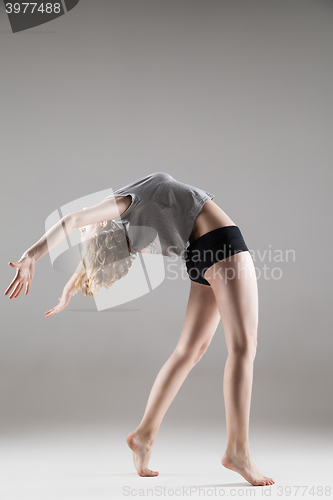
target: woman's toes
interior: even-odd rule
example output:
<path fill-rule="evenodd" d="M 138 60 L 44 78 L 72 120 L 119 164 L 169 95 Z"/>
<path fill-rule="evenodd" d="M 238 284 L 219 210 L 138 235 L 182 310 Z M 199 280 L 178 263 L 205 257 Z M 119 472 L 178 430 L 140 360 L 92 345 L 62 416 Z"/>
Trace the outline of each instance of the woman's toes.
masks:
<path fill-rule="evenodd" d="M 266 485 L 270 485 L 275 483 L 274 482 L 272 478 L 267 478 L 269 477 L 264 476 L 264 481 Z"/>
<path fill-rule="evenodd" d="M 145 477 L 149 477 L 156 476 L 160 473 L 159 472 L 150 470 L 151 469 L 148 469 L 144 471 L 142 469 L 139 473 L 139 475 Z"/>

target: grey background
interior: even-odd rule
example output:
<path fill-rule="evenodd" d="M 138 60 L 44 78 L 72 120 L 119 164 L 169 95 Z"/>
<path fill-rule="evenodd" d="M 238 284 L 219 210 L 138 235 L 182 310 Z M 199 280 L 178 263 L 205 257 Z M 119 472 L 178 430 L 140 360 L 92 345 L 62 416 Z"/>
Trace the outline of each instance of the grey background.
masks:
<path fill-rule="evenodd" d="M 116 189 L 154 171 L 167 171 L 177 179 L 215 193 L 215 202 L 238 224 L 249 247 L 256 252 L 294 249 L 296 262 L 256 262 L 257 268 L 281 266 L 282 279 L 259 279 L 259 327 L 251 412 L 251 425 L 325 427 L 332 423 L 331 379 L 332 327 L 331 215 L 332 211 L 332 85 L 333 3 L 321 0 L 203 1 L 189 0 L 81 1 L 69 14 L 27 32 L 12 34 L 2 3 L 0 7 L 2 217 L 1 278 L 3 292 L 15 274 L 6 262 L 15 260 L 44 234 L 44 221 L 51 212 L 74 199 L 108 188 Z M 66 311 L 46 320 L 43 313 L 56 304 L 69 275 L 55 272 L 47 255 L 39 261 L 29 295 L 12 300 L 1 298 L 1 390 L 3 435 L 72 422 L 128 422 L 128 432 L 139 425 L 154 378 L 174 348 L 181 332 L 190 285 L 189 279 L 165 280 L 155 291 L 113 310 L 96 313 L 92 298 L 75 296 Z M 227 354 L 221 322 L 207 353 L 193 369 L 167 413 L 163 424 L 218 424 L 224 433 L 223 370 Z"/>

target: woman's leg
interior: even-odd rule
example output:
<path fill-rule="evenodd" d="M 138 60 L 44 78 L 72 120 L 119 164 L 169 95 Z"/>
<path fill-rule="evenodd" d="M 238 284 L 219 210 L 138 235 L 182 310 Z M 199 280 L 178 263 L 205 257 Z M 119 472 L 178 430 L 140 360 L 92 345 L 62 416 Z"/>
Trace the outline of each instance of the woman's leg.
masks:
<path fill-rule="evenodd" d="M 274 484 L 273 480 L 264 476 L 259 472 L 250 458 L 249 445 L 249 421 L 253 374 L 253 364 L 256 353 L 257 341 L 258 313 L 258 291 L 255 270 L 251 254 L 246 250 L 216 263 L 205 272 L 204 277 L 210 284 L 215 296 L 224 329 L 228 353 L 224 374 L 224 392 L 227 432 L 227 447 L 221 461 L 224 466 L 239 473 L 253 485 Z"/>
<path fill-rule="evenodd" d="M 152 447 L 163 418 L 165 414 L 191 369 L 199 361 L 211 342 L 220 320 L 220 315 L 213 291 L 210 286 L 204 285 L 191 281 L 190 293 L 183 326 L 180 338 L 174 351 L 159 372 L 150 393 L 142 420 L 136 430 L 127 435 L 127 442 L 133 453 L 134 464 L 140 476 L 155 476 L 159 473 L 151 471 L 148 467 L 148 462 L 152 451 Z"/>

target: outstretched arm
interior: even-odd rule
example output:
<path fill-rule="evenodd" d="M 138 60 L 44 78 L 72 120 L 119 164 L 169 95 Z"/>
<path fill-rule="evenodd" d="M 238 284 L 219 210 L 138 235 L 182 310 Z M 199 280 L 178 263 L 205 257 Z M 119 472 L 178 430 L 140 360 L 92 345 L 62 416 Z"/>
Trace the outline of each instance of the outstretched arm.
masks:
<path fill-rule="evenodd" d="M 80 275 L 83 271 L 83 265 L 81 260 L 75 272 L 66 284 L 63 290 L 62 295 L 59 299 L 59 304 L 50 310 L 45 313 L 45 317 L 49 317 L 62 311 L 69 303 L 73 293 L 75 289 L 75 285 L 76 281 Z"/>
<path fill-rule="evenodd" d="M 15 263 L 9 262 L 10 266 L 16 268 L 16 275 L 4 294 L 8 295 L 11 290 L 10 298 L 15 298 L 19 295 L 26 284 L 25 296 L 29 291 L 31 282 L 34 275 L 35 263 L 42 257 L 63 240 L 75 229 L 105 220 L 112 220 L 118 217 L 127 209 L 126 199 L 119 197 L 117 202 L 115 198 L 110 198 L 84 210 L 74 212 L 65 216 L 51 228 L 31 247 L 23 254 L 19 261 Z"/>
<path fill-rule="evenodd" d="M 110 199 L 106 199 L 99 203 L 93 206 L 80 211 L 74 212 L 65 216 L 51 228 L 31 247 L 23 254 L 33 258 L 37 261 L 49 251 L 66 238 L 66 236 L 76 229 L 105 220 L 112 220 L 118 217 L 126 208 L 126 203 L 122 198 L 118 203 L 114 197 Z"/>

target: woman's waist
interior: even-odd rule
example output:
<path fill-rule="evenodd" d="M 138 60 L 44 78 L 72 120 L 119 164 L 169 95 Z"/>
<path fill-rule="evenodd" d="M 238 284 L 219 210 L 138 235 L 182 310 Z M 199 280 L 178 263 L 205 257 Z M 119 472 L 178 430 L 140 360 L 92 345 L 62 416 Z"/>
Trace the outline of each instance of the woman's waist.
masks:
<path fill-rule="evenodd" d="M 213 230 L 226 226 L 237 226 L 231 219 L 216 203 L 211 200 L 209 200 L 204 204 L 202 209 L 196 218 L 192 231 L 189 238 L 189 243 L 192 244 L 199 238 L 205 234 Z"/>

